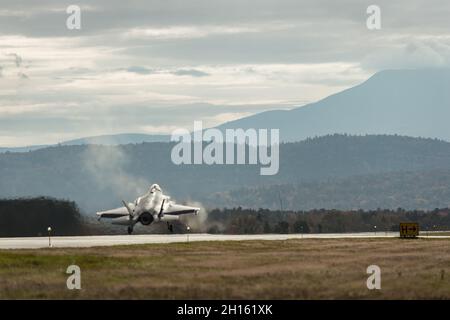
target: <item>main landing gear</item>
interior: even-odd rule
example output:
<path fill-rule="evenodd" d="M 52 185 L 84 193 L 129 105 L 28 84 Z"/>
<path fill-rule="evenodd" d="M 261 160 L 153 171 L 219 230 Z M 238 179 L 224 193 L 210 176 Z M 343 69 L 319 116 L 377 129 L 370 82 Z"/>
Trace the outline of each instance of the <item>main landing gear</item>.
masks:
<path fill-rule="evenodd" d="M 173 225 L 168 222 L 167 221 L 167 226 L 169 231 L 172 233 L 173 233 Z"/>
<path fill-rule="evenodd" d="M 127 229 L 129 235 L 131 235 L 133 231 L 133 227 L 129 226 Z"/>

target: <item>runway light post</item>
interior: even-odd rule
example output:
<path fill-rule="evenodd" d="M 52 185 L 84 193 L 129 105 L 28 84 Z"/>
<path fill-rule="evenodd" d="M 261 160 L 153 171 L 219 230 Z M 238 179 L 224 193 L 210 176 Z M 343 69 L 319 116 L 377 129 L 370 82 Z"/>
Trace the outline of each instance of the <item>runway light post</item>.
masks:
<path fill-rule="evenodd" d="M 49 247 L 53 246 L 51 244 L 51 234 L 52 228 L 50 227 L 49 226 L 47 230 L 48 232 L 48 233 Z"/>
<path fill-rule="evenodd" d="M 189 243 L 189 238 L 190 226 L 187 226 L 186 230 L 187 228 L 187 243 Z"/>
<path fill-rule="evenodd" d="M 376 236 L 376 230 L 377 226 L 375 225 L 374 226 L 374 230 Z"/>

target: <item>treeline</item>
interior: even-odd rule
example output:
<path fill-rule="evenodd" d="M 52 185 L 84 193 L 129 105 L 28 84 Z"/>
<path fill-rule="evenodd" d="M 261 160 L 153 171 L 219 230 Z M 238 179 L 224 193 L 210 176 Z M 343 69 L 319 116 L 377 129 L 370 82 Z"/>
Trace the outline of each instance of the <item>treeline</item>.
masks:
<path fill-rule="evenodd" d="M 261 209 L 257 210 L 239 208 L 210 210 L 207 217 L 184 216 L 180 222 L 174 222 L 174 233 L 186 233 L 186 224 L 191 225 L 191 232 L 199 232 L 233 234 L 292 233 L 329 233 L 398 231 L 400 222 L 418 222 L 422 231 L 431 230 L 450 230 L 450 208 L 436 209 L 429 211 L 397 209 L 393 210 L 381 209 L 365 211 L 361 210 L 333 210 L 319 209 L 304 211 L 286 211 Z M 126 234 L 124 226 L 112 226 L 108 220 L 99 222 L 93 217 L 88 217 L 81 214 L 75 202 L 45 198 L 0 200 L 0 237 L 41 236 L 47 236 L 47 227 L 52 226 L 52 235 L 89 235 L 112 234 Z M 138 225 L 135 233 L 168 233 L 165 222 L 147 227 Z"/>
<path fill-rule="evenodd" d="M 38 236 L 46 236 L 49 225 L 52 229 L 52 234 L 57 236 L 68 235 L 86 235 L 95 232 L 84 220 L 75 202 L 41 197 L 40 198 L 0 200 L 0 237 L 15 237 Z"/>
<path fill-rule="evenodd" d="M 215 209 L 210 212 L 207 221 L 206 232 L 211 233 L 242 234 L 277 233 L 326 233 L 398 231 L 400 222 L 418 222 L 422 231 L 429 230 L 450 230 L 450 209 L 435 209 L 431 211 L 424 211 L 414 210 L 408 211 L 400 208 L 396 210 L 385 210 L 381 209 L 368 211 L 359 210 L 355 211 L 325 210 L 326 209 L 303 211 L 273 211 L 262 209 L 257 210 L 237 208 L 233 209 Z"/>

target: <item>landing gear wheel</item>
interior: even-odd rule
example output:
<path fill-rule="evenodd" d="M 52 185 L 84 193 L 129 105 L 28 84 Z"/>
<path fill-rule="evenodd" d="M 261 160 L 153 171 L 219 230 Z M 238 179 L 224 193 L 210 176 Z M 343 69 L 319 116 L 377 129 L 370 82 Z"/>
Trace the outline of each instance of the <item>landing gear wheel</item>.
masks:
<path fill-rule="evenodd" d="M 173 233 L 173 225 L 168 222 L 167 221 L 168 230 L 172 233 Z"/>
<path fill-rule="evenodd" d="M 129 235 L 131 235 L 133 231 L 133 228 L 129 226 L 127 230 Z"/>

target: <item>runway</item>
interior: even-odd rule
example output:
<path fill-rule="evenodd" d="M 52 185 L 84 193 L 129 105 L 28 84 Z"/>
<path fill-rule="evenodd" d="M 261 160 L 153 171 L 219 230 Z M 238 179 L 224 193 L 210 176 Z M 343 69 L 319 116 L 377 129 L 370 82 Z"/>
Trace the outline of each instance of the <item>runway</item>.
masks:
<path fill-rule="evenodd" d="M 300 239 L 342 239 L 365 238 L 391 238 L 400 236 L 398 232 L 373 232 L 369 233 L 350 233 L 328 234 L 269 234 L 247 235 L 229 235 L 197 234 L 175 234 L 141 235 L 117 235 L 95 236 L 52 237 L 50 243 L 52 248 L 67 248 L 124 245 L 173 243 L 207 241 L 237 241 L 260 240 L 277 240 Z M 0 238 L 0 249 L 36 249 L 49 247 L 49 241 L 48 237 L 25 237 L 23 238 Z M 445 236 L 429 236 L 429 238 L 450 238 Z"/>

